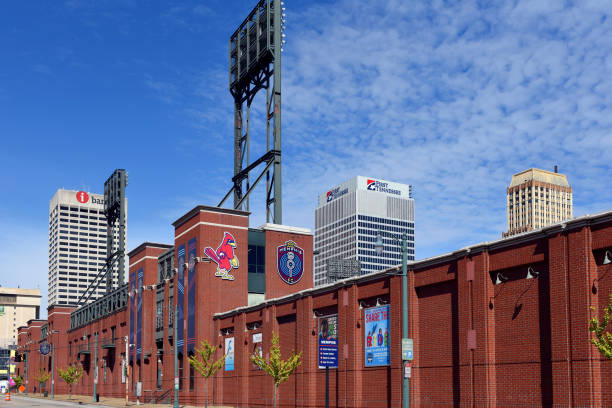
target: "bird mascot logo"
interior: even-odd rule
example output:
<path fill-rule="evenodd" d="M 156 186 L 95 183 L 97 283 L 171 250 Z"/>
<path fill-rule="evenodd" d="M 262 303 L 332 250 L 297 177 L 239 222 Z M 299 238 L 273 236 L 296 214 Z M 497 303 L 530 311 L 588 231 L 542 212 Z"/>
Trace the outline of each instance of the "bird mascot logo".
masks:
<path fill-rule="evenodd" d="M 209 247 L 204 248 L 204 253 L 217 264 L 217 270 L 215 274 L 216 277 L 220 277 L 225 280 L 234 280 L 234 276 L 230 274 L 231 270 L 239 268 L 239 262 L 237 257 L 234 253 L 234 249 L 238 247 L 232 234 L 225 232 L 222 242 L 216 250 L 216 251 Z"/>

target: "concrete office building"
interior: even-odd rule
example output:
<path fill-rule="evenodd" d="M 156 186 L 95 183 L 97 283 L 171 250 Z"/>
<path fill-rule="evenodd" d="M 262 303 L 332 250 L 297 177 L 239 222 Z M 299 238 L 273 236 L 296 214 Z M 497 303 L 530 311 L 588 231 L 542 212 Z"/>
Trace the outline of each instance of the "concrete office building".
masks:
<path fill-rule="evenodd" d="M 50 201 L 49 214 L 49 260 L 48 283 L 49 306 L 54 305 L 66 305 L 75 303 L 104 266 L 107 254 L 107 224 L 104 212 L 104 196 L 87 192 L 59 189 Z M 89 301 L 95 300 L 105 293 L 105 285 L 101 284 L 93 293 Z M 113 271 L 114 287 L 118 287 L 118 271 L 116 265 Z M 113 251 L 117 250 L 118 229 L 113 229 L 115 245 Z"/>
<path fill-rule="evenodd" d="M 17 328 L 25 325 L 30 319 L 39 319 L 41 293 L 39 289 L 32 289 L 10 288 L 0 287 L 0 348 L 8 348 L 9 346 L 17 344 Z"/>
<path fill-rule="evenodd" d="M 508 231 L 502 234 L 504 237 L 544 227 L 551 224 L 572 218 L 572 189 L 569 185 L 566 176 L 557 172 L 557 165 L 553 172 L 532 168 L 513 175 L 510 185 L 507 189 L 507 215 Z"/>
<path fill-rule="evenodd" d="M 315 211 L 315 250 L 319 252 L 315 257 L 315 287 L 327 283 L 327 260 L 332 259 L 356 259 L 360 261 L 362 274 L 378 271 L 400 264 L 402 259 L 401 244 L 388 236 L 383 236 L 385 249 L 382 255 L 376 255 L 374 248 L 377 234 L 379 230 L 388 235 L 393 235 L 399 238 L 404 231 L 408 234 L 409 260 L 414 260 L 414 201 L 411 197 L 411 186 L 361 176 L 357 176 L 318 196 L 318 206 Z"/>

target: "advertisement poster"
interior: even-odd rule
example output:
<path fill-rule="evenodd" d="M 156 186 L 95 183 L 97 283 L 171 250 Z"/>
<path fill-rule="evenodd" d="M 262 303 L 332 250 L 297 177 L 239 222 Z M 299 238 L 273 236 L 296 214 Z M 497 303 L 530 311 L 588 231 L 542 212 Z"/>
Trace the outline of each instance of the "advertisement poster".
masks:
<path fill-rule="evenodd" d="M 235 338 L 231 337 L 229 338 L 225 338 L 225 371 L 233 371 L 234 369 L 234 339 Z"/>
<path fill-rule="evenodd" d="M 381 366 L 390 365 L 390 333 L 389 329 L 390 317 L 390 305 L 382 306 L 364 309 L 364 319 L 365 323 L 364 327 L 365 347 L 365 367 Z"/>
<path fill-rule="evenodd" d="M 318 333 L 319 355 L 319 368 L 338 368 L 338 347 L 337 328 L 338 314 L 330 315 L 318 317 Z"/>
<path fill-rule="evenodd" d="M 188 354 L 194 352 L 195 346 L 195 307 L 196 303 L 195 282 L 195 259 L 197 250 L 196 245 L 196 237 L 188 241 L 188 275 L 187 279 L 188 285 L 188 291 L 187 330 L 187 350 Z"/>
<path fill-rule="evenodd" d="M 177 319 L 176 323 L 178 328 L 177 333 L 177 347 L 179 353 L 183 353 L 184 339 L 184 313 L 185 275 L 184 263 L 185 264 L 186 249 L 184 244 L 178 248 L 178 266 L 177 301 Z"/>
<path fill-rule="evenodd" d="M 136 344 L 136 361 L 140 361 L 142 352 L 142 308 L 143 274 L 143 270 L 142 268 L 138 270 L 137 281 L 138 298 L 137 299 L 137 313 Z"/>

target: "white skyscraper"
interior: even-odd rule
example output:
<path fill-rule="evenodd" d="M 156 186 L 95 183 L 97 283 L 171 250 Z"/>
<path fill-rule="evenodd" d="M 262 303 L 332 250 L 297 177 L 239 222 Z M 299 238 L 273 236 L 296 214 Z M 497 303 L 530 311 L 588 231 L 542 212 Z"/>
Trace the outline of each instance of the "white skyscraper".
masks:
<path fill-rule="evenodd" d="M 105 265 L 107 240 L 107 223 L 104 214 L 104 196 L 85 192 L 59 189 L 50 201 L 49 214 L 49 245 L 48 302 L 49 306 L 55 304 L 62 305 L 75 303 Z M 100 286 L 91 295 L 89 302 L 103 296 L 106 290 L 105 279 L 102 277 Z M 113 271 L 113 286 L 118 288 L 118 273 L 116 265 Z M 115 229 L 113 237 L 118 238 L 118 233 Z M 118 250 L 115 245 L 113 251 Z"/>
<path fill-rule="evenodd" d="M 378 179 L 357 176 L 338 186 L 320 195 L 315 213 L 315 250 L 319 252 L 315 257 L 315 287 L 327 283 L 327 260 L 332 259 L 356 259 L 360 261 L 362 275 L 401 264 L 402 260 L 401 243 L 395 241 L 390 235 L 400 238 L 403 232 L 408 233 L 408 260 L 414 260 L 414 201 L 411 197 L 411 189 L 409 185 L 390 182 Z M 376 255 L 374 247 L 378 230 L 383 231 L 383 238 L 385 249 L 382 255 Z"/>

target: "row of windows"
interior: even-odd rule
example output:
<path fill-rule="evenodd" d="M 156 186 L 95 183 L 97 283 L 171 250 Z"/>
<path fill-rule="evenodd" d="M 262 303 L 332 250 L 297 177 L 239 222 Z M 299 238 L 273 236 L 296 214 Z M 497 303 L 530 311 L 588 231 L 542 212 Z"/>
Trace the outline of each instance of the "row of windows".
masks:
<path fill-rule="evenodd" d="M 391 219 L 383 218 L 376 217 L 363 215 L 359 215 L 358 218 L 360 220 L 369 221 L 379 223 L 399 226 L 406 227 L 414 228 L 414 224 L 413 222 L 409 222 Z"/>

